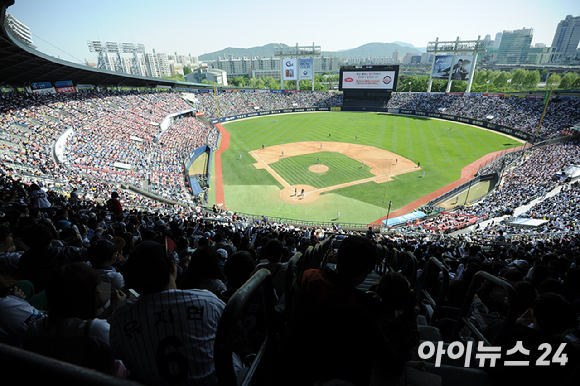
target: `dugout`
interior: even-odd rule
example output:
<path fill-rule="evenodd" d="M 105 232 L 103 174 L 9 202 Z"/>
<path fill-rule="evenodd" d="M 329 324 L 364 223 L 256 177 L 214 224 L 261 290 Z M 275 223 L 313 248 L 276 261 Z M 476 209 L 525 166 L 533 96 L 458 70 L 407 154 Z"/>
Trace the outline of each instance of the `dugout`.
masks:
<path fill-rule="evenodd" d="M 199 180 L 208 182 L 210 178 L 210 168 L 213 152 L 210 146 L 205 145 L 198 148 L 191 152 L 185 165 L 186 175 L 193 195 L 197 197 L 205 192 L 205 184 Z"/>

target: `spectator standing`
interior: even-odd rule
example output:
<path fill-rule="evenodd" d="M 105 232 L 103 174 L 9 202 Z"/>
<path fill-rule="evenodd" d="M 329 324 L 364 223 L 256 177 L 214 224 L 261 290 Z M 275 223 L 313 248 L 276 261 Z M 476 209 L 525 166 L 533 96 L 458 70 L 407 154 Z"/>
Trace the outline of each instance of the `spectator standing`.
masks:
<path fill-rule="evenodd" d="M 121 215 L 123 214 L 123 210 L 121 202 L 119 200 L 119 195 L 116 191 L 111 193 L 111 198 L 106 202 L 108 210 L 112 212 L 116 217 Z"/>

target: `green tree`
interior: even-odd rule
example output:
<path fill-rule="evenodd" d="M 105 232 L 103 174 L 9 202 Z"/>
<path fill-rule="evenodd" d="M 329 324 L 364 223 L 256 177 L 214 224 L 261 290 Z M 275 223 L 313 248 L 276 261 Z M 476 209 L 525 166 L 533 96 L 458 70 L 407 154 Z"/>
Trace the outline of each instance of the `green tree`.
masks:
<path fill-rule="evenodd" d="M 480 85 L 485 84 L 485 83 L 487 79 L 487 72 L 483 70 L 482 71 L 476 70 L 474 74 L 473 82 L 472 87 L 472 89 L 474 85 Z"/>
<path fill-rule="evenodd" d="M 580 77 L 576 79 L 572 85 L 571 88 L 576 89 L 580 89 Z"/>
<path fill-rule="evenodd" d="M 309 80 L 300 80 L 299 82 L 299 86 L 300 90 L 311 90 L 313 85 L 312 86 L 312 82 Z"/>
<path fill-rule="evenodd" d="M 433 83 L 431 88 L 431 92 L 445 92 L 446 90 L 448 81 L 447 80 L 437 79 L 433 79 Z"/>
<path fill-rule="evenodd" d="M 551 74 L 546 83 L 546 88 L 550 89 L 553 88 L 557 88 L 561 81 L 561 79 L 560 75 L 556 74 Z"/>
<path fill-rule="evenodd" d="M 186 75 L 192 72 L 192 69 L 190 67 L 186 66 L 184 66 L 183 71 L 184 71 L 184 75 Z"/>
<path fill-rule="evenodd" d="M 184 77 L 180 73 L 173 71 L 171 74 L 171 76 L 163 76 L 160 78 L 166 79 L 178 81 L 184 81 Z"/>
<path fill-rule="evenodd" d="M 528 71 L 524 69 L 519 68 L 514 71 L 512 75 L 512 79 L 511 86 L 518 89 L 520 91 L 521 91 L 525 83 L 525 81 Z"/>
<path fill-rule="evenodd" d="M 428 88 L 429 76 L 427 75 L 417 76 L 415 83 L 413 85 L 413 89 L 414 91 L 416 86 L 417 87 L 417 91 L 420 92 L 427 92 Z"/>
<path fill-rule="evenodd" d="M 467 82 L 459 81 L 452 81 L 450 92 L 465 92 L 467 88 Z"/>
<path fill-rule="evenodd" d="M 265 80 L 267 88 L 273 90 L 279 90 L 280 88 L 280 82 L 279 80 L 275 80 L 274 78 L 270 76 L 271 77 L 266 77 Z"/>
<path fill-rule="evenodd" d="M 511 78 L 511 74 L 507 72 L 502 72 L 498 75 L 497 75 L 493 81 L 494 86 L 499 90 L 506 88 L 507 88 L 507 84 L 508 86 L 507 80 Z"/>
<path fill-rule="evenodd" d="M 238 87 L 243 87 L 244 85 L 244 78 L 242 77 L 234 77 L 228 82 L 231 84 Z"/>
<path fill-rule="evenodd" d="M 265 86 L 265 82 L 263 78 L 257 78 L 256 80 L 255 87 L 259 89 L 263 89 Z"/>
<path fill-rule="evenodd" d="M 538 83 L 540 82 L 541 76 L 539 70 L 534 70 L 536 71 L 528 71 L 524 83 L 524 87 L 529 90 L 533 90 L 538 88 Z"/>
<path fill-rule="evenodd" d="M 574 72 L 568 72 L 562 77 L 558 88 L 563 89 L 571 89 L 573 84 L 578 78 L 578 74 Z"/>

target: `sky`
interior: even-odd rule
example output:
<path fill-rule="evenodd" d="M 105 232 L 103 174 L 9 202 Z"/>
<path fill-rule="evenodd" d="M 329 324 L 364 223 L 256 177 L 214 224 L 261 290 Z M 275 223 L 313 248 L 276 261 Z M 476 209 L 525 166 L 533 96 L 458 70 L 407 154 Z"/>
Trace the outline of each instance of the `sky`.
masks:
<path fill-rule="evenodd" d="M 409 43 L 416 47 L 426 47 L 429 41 L 452 41 L 459 37 L 464 40 L 476 40 L 479 34 L 482 39 L 489 33 L 494 40 L 497 31 L 534 28 L 533 44 L 544 43 L 550 47 L 558 23 L 568 15 L 580 16 L 580 0 L 488 0 L 484 1 L 422 0 L 391 1 L 387 0 L 346 1 L 342 0 L 308 0 L 280 1 L 260 0 L 232 1 L 167 0 L 163 1 L 136 0 L 17 0 L 6 11 L 29 27 L 34 45 L 43 53 L 76 63 L 84 63 L 85 57 L 96 63 L 97 54 L 89 52 L 87 41 L 92 40 L 144 44 L 146 52 L 175 53 L 197 56 L 221 50 L 228 47 L 247 48 L 273 43 L 284 43 L 288 45 L 318 45 L 324 51 L 335 51 L 353 48 L 372 42 L 388 43 L 397 41 Z"/>

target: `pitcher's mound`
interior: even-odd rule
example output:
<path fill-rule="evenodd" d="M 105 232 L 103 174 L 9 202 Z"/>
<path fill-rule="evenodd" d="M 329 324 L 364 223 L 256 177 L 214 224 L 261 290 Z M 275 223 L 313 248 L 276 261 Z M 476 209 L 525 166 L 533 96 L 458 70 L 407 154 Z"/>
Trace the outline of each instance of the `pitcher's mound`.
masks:
<path fill-rule="evenodd" d="M 329 167 L 325 165 L 317 164 L 309 167 L 309 171 L 316 173 L 321 173 L 325 172 L 329 170 Z"/>

